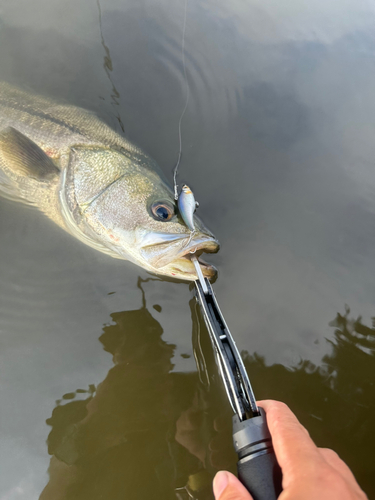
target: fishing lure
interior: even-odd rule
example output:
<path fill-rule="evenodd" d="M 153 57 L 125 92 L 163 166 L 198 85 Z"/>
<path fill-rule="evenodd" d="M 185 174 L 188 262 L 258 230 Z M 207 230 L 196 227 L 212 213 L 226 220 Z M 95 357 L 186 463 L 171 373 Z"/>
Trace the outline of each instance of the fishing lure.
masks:
<path fill-rule="evenodd" d="M 194 213 L 199 204 L 195 199 L 194 195 L 191 190 L 187 185 L 183 185 L 182 190 L 178 198 L 178 208 L 181 216 L 186 225 L 192 233 L 191 236 L 195 233 L 194 217 Z"/>

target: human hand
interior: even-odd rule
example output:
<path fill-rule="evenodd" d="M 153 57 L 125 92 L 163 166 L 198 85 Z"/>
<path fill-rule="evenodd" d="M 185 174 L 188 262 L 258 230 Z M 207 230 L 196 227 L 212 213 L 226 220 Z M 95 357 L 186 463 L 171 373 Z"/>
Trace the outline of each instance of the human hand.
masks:
<path fill-rule="evenodd" d="M 266 412 L 267 422 L 272 438 L 273 445 L 277 460 L 282 470 L 283 478 L 282 484 L 283 490 L 277 500 L 367 500 L 366 496 L 359 486 L 349 468 L 338 456 L 335 452 L 329 449 L 316 447 L 305 428 L 301 425 L 289 408 L 284 403 L 268 400 L 259 402 L 259 404 Z M 213 485 L 215 500 L 253 500 L 251 495 L 235 476 L 225 471 L 221 471 L 215 476 Z"/>

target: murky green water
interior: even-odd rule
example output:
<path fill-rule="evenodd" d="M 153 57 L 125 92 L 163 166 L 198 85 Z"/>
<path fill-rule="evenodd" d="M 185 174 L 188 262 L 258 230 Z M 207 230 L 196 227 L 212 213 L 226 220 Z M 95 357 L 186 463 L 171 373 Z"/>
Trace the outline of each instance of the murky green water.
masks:
<path fill-rule="evenodd" d="M 191 184 L 200 203 L 199 214 L 222 242 L 222 251 L 212 259 L 221 272 L 215 288 L 220 304 L 245 359 L 257 397 L 286 400 L 319 445 L 333 447 L 347 462 L 370 497 L 375 495 L 374 471 L 375 455 L 375 332 L 371 319 L 375 314 L 375 175 L 374 170 L 375 148 L 375 9 L 366 1 L 232 1 L 188 1 L 185 49 L 191 96 L 183 124 L 183 157 L 179 178 Z M 86 247 L 32 209 L 0 199 L 0 394 L 0 500 L 169 499 L 187 499 L 189 487 L 195 498 L 211 499 L 210 481 L 217 468 L 235 468 L 235 458 L 230 441 L 230 411 L 215 368 L 207 335 L 186 284 L 151 280 L 145 271 Z M 185 100 L 180 48 L 185 1 L 101 0 L 102 31 L 96 1 L 48 0 L 0 2 L 0 79 L 96 111 L 105 121 L 149 152 L 170 176 L 178 154 L 177 124 Z M 198 376 L 193 353 L 208 366 Z"/>

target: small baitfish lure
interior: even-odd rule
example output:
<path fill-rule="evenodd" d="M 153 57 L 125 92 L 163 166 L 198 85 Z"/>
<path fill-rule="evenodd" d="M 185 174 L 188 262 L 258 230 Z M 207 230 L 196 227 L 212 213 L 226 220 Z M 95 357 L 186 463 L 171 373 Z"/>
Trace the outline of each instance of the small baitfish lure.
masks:
<path fill-rule="evenodd" d="M 183 185 L 182 190 L 178 198 L 178 208 L 181 216 L 186 225 L 193 234 L 195 232 L 194 217 L 194 213 L 196 209 L 199 205 L 195 200 L 194 195 L 191 190 L 187 185 Z"/>

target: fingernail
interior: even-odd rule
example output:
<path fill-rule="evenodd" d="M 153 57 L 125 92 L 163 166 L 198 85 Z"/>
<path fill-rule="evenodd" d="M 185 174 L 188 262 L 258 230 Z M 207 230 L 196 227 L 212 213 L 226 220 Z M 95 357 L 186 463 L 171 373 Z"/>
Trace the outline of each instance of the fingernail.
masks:
<path fill-rule="evenodd" d="M 227 472 L 225 471 L 219 471 L 216 475 L 213 482 L 213 489 L 214 495 L 216 500 L 219 500 L 220 497 L 225 488 L 227 487 L 229 478 Z"/>

